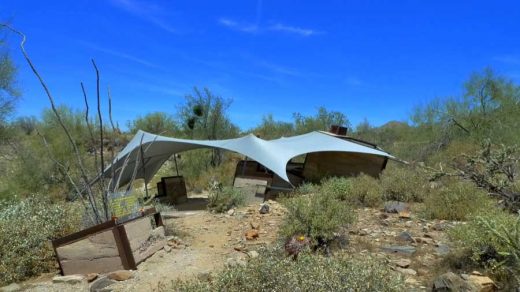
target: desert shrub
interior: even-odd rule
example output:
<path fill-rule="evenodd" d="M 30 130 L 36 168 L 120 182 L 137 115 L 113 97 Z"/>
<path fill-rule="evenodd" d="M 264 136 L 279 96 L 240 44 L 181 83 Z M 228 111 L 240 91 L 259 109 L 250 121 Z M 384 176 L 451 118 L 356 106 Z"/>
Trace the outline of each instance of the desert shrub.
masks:
<path fill-rule="evenodd" d="M 28 277 L 53 270 L 56 262 L 50 240 L 66 235 L 75 231 L 79 228 L 82 213 L 78 207 L 71 203 L 52 203 L 41 195 L 35 195 L 20 201 L 0 202 L 0 284 L 23 280 Z"/>
<path fill-rule="evenodd" d="M 443 186 L 437 189 L 432 190 L 430 195 L 425 200 L 423 213 L 426 218 L 433 219 L 460 220 L 465 220 L 480 212 L 493 208 L 492 200 L 488 196 L 486 192 L 474 186 L 472 183 L 464 181 L 453 180 L 448 182 Z"/>
<path fill-rule="evenodd" d="M 331 177 L 323 180 L 321 184 L 320 193 L 327 193 L 327 195 L 330 195 L 336 199 L 344 201 L 348 199 L 351 191 L 351 183 L 349 179 L 342 177 Z"/>
<path fill-rule="evenodd" d="M 496 277 L 505 282 L 516 282 L 512 285 L 520 285 L 520 215 L 513 215 L 496 209 L 474 217 L 466 224 L 461 224 L 449 230 L 449 235 L 456 245 L 459 258 L 458 262 L 466 262 L 472 265 L 485 268 Z"/>
<path fill-rule="evenodd" d="M 383 189 L 380 181 L 370 176 L 362 174 L 357 177 L 350 179 L 350 187 L 349 200 L 354 204 L 361 206 L 372 207 L 376 207 L 382 204 L 383 196 Z"/>
<path fill-rule="evenodd" d="M 303 234 L 308 236 L 315 240 L 321 239 L 327 241 L 335 238 L 335 234 L 342 228 L 354 222 L 355 218 L 354 212 L 349 205 L 334 198 L 334 196 L 326 193 L 319 193 L 312 195 L 304 195 L 286 199 L 282 201 L 287 209 L 287 214 L 280 229 L 280 235 L 284 238 L 288 238 L 296 234 Z"/>
<path fill-rule="evenodd" d="M 225 186 L 211 191 L 210 195 L 208 197 L 208 204 L 207 206 L 209 210 L 219 213 L 225 212 L 234 207 L 242 206 L 245 202 L 246 197 L 244 193 L 239 190 L 232 187 Z"/>
<path fill-rule="evenodd" d="M 183 152 L 177 160 L 177 166 L 179 171 L 185 178 L 187 189 L 195 192 L 199 192 L 205 189 L 211 181 L 217 180 L 221 182 L 225 185 L 230 185 L 232 184 L 237 162 L 239 159 L 235 154 L 229 153 L 223 153 L 222 162 L 216 166 L 212 166 L 211 163 L 212 151 L 208 149 L 198 149 L 190 151 Z M 169 173 L 176 172 L 175 164 L 173 161 L 169 163 Z"/>
<path fill-rule="evenodd" d="M 319 186 L 309 182 L 308 182 L 301 185 L 296 188 L 295 193 L 302 194 L 312 194 L 316 193 L 319 189 Z"/>
<path fill-rule="evenodd" d="M 360 260 L 347 257 L 325 257 L 308 254 L 304 254 L 295 261 L 284 259 L 280 251 L 261 251 L 262 256 L 249 261 L 246 266 L 237 266 L 225 269 L 217 274 L 209 281 L 194 280 L 186 282 L 176 282 L 172 284 L 172 290 L 181 291 L 403 291 L 404 287 L 403 279 L 396 273 L 392 271 L 381 261 L 371 258 Z"/>
<path fill-rule="evenodd" d="M 406 202 L 422 202 L 429 190 L 428 185 L 428 179 L 426 175 L 417 169 L 409 167 L 393 167 L 385 170 L 381 177 L 381 181 L 383 188 L 385 200 L 392 200 Z"/>
<path fill-rule="evenodd" d="M 171 204 L 159 202 L 161 201 L 157 199 L 155 199 L 151 205 L 152 206 L 155 208 L 156 212 L 158 212 L 162 213 L 175 211 L 175 207 Z"/>

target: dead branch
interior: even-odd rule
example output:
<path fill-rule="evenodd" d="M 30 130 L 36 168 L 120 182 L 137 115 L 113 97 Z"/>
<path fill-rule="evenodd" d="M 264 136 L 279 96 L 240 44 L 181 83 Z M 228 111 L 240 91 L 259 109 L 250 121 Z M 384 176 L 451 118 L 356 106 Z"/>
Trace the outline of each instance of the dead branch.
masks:
<path fill-rule="evenodd" d="M 97 104 L 97 109 L 99 121 L 100 137 L 100 156 L 101 172 L 100 170 L 101 175 L 100 180 L 102 192 L 102 199 L 105 217 L 108 221 L 109 216 L 108 211 L 108 195 L 105 189 L 104 178 L 104 171 L 105 167 L 104 160 L 104 132 L 102 115 L 101 111 L 100 90 L 100 78 L 99 71 L 95 62 L 92 58 L 92 63 L 96 73 L 96 82 Z"/>
<path fill-rule="evenodd" d="M 86 170 L 83 163 L 77 144 L 62 120 L 60 115 L 55 105 L 54 99 L 47 85 L 38 71 L 35 67 L 24 47 L 26 40 L 26 36 L 21 32 L 15 29 L 7 24 L 0 24 L 2 26 L 19 35 L 22 39 L 19 46 L 25 59 L 29 65 L 32 71 L 38 79 L 44 90 L 46 94 L 51 105 L 51 108 L 56 117 L 58 122 L 64 131 L 69 141 L 73 148 L 80 170 L 81 176 L 87 188 L 88 196 L 90 196 L 93 201 L 94 197 L 92 190 L 90 186 L 89 181 Z M 98 223 L 102 223 L 99 220 L 100 216 L 96 209 L 95 211 Z"/>
<path fill-rule="evenodd" d="M 83 94 L 85 106 L 86 107 L 85 118 L 86 123 L 94 150 L 94 164 L 96 170 L 98 168 L 97 153 L 97 149 L 94 136 L 92 129 L 92 126 L 89 119 L 89 107 L 88 100 L 85 88 L 83 82 L 80 83 Z"/>

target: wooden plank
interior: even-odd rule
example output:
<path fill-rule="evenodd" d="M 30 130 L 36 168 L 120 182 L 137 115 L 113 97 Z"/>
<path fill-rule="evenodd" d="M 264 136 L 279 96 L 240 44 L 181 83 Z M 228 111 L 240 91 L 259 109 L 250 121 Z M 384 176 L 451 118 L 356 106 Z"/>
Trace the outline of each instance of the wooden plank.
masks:
<path fill-rule="evenodd" d="M 129 269 L 134 270 L 137 268 L 128 237 L 124 225 L 119 225 L 114 228 L 114 233 L 122 261 L 125 269 Z"/>
<path fill-rule="evenodd" d="M 65 244 L 82 239 L 91 235 L 102 231 L 110 228 L 116 225 L 116 223 L 113 219 L 109 221 L 105 222 L 91 227 L 69 235 L 53 240 L 52 241 L 53 246 L 56 248 L 64 244 Z"/>
<path fill-rule="evenodd" d="M 163 226 L 164 226 L 161 214 L 159 213 L 161 212 L 158 212 L 154 214 L 155 224 L 156 222 L 156 227 Z"/>

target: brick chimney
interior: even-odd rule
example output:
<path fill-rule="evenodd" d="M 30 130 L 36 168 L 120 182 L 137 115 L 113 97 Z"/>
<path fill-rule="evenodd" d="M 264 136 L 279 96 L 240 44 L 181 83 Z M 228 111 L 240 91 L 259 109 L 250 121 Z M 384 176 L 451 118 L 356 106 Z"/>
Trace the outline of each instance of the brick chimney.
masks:
<path fill-rule="evenodd" d="M 345 136 L 347 135 L 347 127 L 345 127 L 338 125 L 331 125 L 329 131 L 331 133 L 336 135 Z"/>

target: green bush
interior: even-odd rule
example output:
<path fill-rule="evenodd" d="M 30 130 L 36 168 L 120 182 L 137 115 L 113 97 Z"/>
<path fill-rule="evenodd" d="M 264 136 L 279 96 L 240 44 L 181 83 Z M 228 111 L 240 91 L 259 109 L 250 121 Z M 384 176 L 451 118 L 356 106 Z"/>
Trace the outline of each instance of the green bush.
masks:
<path fill-rule="evenodd" d="M 298 186 L 294 192 L 300 194 L 313 194 L 319 191 L 320 187 L 319 186 L 312 183 L 305 183 L 299 186 Z"/>
<path fill-rule="evenodd" d="M 53 270 L 56 262 L 50 240 L 69 234 L 79 229 L 81 219 L 79 209 L 72 203 L 53 204 L 47 199 L 40 195 L 35 195 L 21 201 L 0 202 L 0 285 L 22 280 L 28 277 Z"/>
<path fill-rule="evenodd" d="M 332 196 L 333 198 L 344 201 L 348 199 L 351 192 L 351 183 L 349 179 L 342 177 L 331 177 L 323 180 L 321 184 L 320 193 L 325 193 Z"/>
<path fill-rule="evenodd" d="M 208 204 L 207 206 L 209 210 L 219 213 L 225 212 L 234 207 L 242 206 L 245 202 L 245 194 L 239 190 L 232 187 L 226 187 L 228 186 L 215 190 L 211 192 L 208 198 Z"/>
<path fill-rule="evenodd" d="M 319 238 L 326 241 L 335 238 L 335 233 L 349 224 L 353 223 L 355 219 L 355 215 L 351 207 L 344 202 L 338 201 L 333 195 L 325 193 L 319 193 L 312 195 L 303 195 L 281 201 L 287 209 L 287 213 L 283 223 L 280 228 L 280 235 L 285 239 L 297 234 L 304 234 L 315 240 Z"/>
<path fill-rule="evenodd" d="M 384 200 L 392 200 L 404 202 L 422 202 L 429 191 L 427 175 L 416 169 L 409 167 L 393 167 L 385 170 L 381 177 L 381 181 L 384 191 Z"/>
<path fill-rule="evenodd" d="M 361 206 L 370 207 L 377 207 L 381 205 L 383 200 L 383 188 L 379 180 L 364 174 L 362 174 L 359 176 L 351 179 L 351 184 L 349 196 L 349 200 L 354 204 Z"/>
<path fill-rule="evenodd" d="M 345 257 L 325 257 L 308 254 L 303 254 L 295 261 L 284 259 L 280 251 L 261 251 L 261 256 L 250 260 L 246 266 L 237 266 L 225 269 L 217 274 L 209 281 L 194 280 L 186 282 L 179 281 L 172 283 L 171 290 L 180 291 L 404 291 L 404 282 L 401 276 L 391 270 L 382 262 L 369 257 L 361 260 Z"/>
<path fill-rule="evenodd" d="M 512 285 L 520 285 L 520 243 L 520 215 L 514 215 L 498 210 L 494 210 L 474 217 L 466 224 L 459 225 L 449 231 L 449 235 L 456 245 L 459 257 L 458 262 L 466 262 L 471 265 L 485 268 L 497 278 L 505 282 L 513 282 Z"/>
<path fill-rule="evenodd" d="M 484 211 L 493 207 L 492 201 L 486 192 L 474 186 L 472 183 L 463 181 L 450 181 L 444 186 L 432 191 L 430 195 L 424 200 L 424 209 L 423 213 L 426 218 L 433 219 L 460 220 L 465 220 L 476 214 L 480 211 Z"/>

